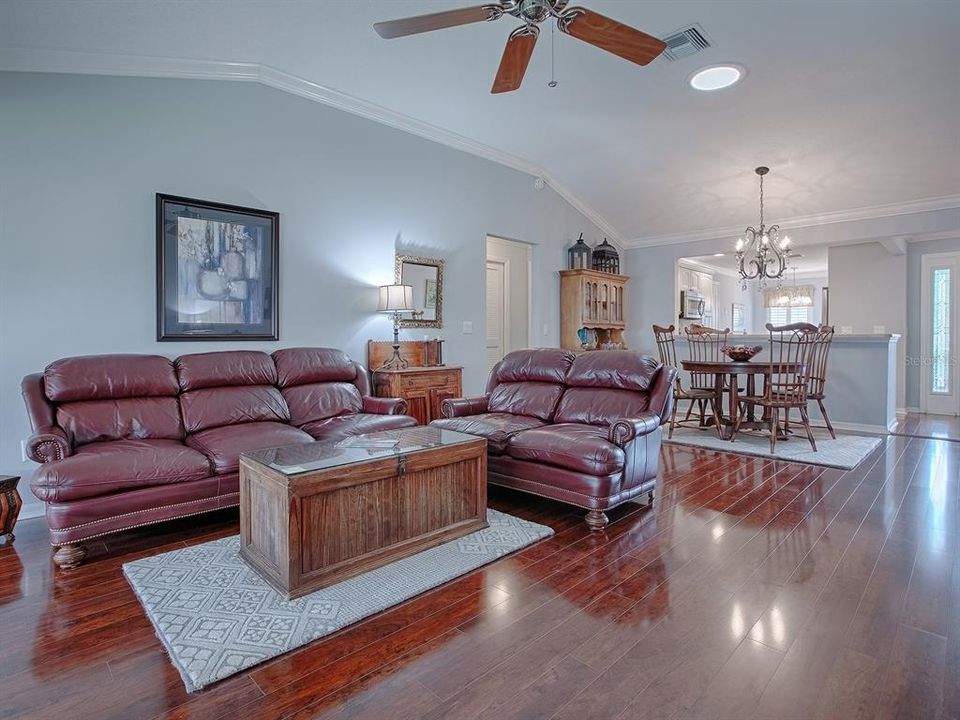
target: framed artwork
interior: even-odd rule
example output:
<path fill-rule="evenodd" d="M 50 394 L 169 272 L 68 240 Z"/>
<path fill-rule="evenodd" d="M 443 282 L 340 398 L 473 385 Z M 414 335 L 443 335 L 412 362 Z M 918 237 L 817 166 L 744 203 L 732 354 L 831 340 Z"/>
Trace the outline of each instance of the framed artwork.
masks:
<path fill-rule="evenodd" d="M 732 303 L 731 308 L 731 324 L 732 332 L 737 333 L 741 333 L 745 332 L 745 309 L 743 304 L 739 303 Z"/>
<path fill-rule="evenodd" d="M 198 340 L 279 340 L 279 213 L 162 194 L 156 195 L 157 269 L 157 340 L 162 341 Z"/>
<path fill-rule="evenodd" d="M 426 309 L 436 309 L 437 293 L 437 281 L 434 279 L 425 279 L 424 307 Z"/>

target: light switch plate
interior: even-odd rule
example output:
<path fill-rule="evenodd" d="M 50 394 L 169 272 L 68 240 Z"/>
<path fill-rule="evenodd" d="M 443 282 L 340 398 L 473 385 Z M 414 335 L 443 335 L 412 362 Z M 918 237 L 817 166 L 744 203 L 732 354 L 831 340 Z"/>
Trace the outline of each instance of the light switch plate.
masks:
<path fill-rule="evenodd" d="M 463 321 L 462 326 L 462 330 L 463 334 L 467 334 L 468 335 L 473 333 L 473 325 L 472 321 Z"/>
<path fill-rule="evenodd" d="M 874 327 L 873 325 L 873 330 L 874 334 L 883 335 L 881 334 L 886 334 L 886 329 L 884 325 L 875 325 Z"/>

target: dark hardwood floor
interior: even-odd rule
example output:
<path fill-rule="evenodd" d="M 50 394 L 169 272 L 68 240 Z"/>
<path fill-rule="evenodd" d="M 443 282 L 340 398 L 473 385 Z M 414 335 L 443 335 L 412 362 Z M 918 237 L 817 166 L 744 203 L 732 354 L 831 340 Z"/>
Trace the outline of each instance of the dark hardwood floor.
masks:
<path fill-rule="evenodd" d="M 960 441 L 960 417 L 917 413 L 909 413 L 898 421 L 892 432 L 898 435 L 935 438 Z"/>
<path fill-rule="evenodd" d="M 851 473 L 667 445 L 654 508 L 630 504 L 612 513 L 612 522 L 603 533 L 589 533 L 579 511 L 521 494 L 492 490 L 491 506 L 548 524 L 556 536 L 313 644 L 188 696 L 120 571 L 123 561 L 237 532 L 236 514 L 223 512 L 95 542 L 88 562 L 73 572 L 54 572 L 42 520 L 23 521 L 14 546 L 0 548 L 0 717 L 58 718 L 378 718 L 556 718 L 566 720 L 660 718 L 911 718 L 960 720 L 960 443 L 892 436 Z"/>

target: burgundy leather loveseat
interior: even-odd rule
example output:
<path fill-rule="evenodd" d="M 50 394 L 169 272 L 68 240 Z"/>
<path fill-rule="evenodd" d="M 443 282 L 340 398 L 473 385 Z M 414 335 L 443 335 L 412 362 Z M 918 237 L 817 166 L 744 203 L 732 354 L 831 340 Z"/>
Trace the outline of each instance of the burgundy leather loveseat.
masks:
<path fill-rule="evenodd" d="M 670 420 L 676 371 L 651 357 L 628 351 L 605 351 L 576 354 L 560 349 L 536 349 L 511 352 L 493 368 L 483 397 L 447 400 L 442 405 L 443 419 L 435 420 L 432 425 L 481 436 L 488 440 L 488 482 L 544 496 L 587 509 L 586 523 L 593 529 L 600 529 L 609 522 L 604 511 L 647 492 L 652 496 L 657 474 L 662 424 Z"/>
<path fill-rule="evenodd" d="M 33 493 L 45 503 L 52 544 L 59 548 L 53 559 L 63 568 L 78 565 L 87 553 L 81 542 L 117 531 L 237 505 L 239 501 L 239 454 L 246 451 L 415 425 L 403 400 L 371 398 L 367 371 L 339 349 L 296 348 L 276 351 L 273 355 L 252 351 L 215 352 L 185 355 L 174 360 L 154 355 L 110 355 L 67 358 L 54 362 L 40 374 L 29 375 L 22 381 L 22 391 L 34 433 L 27 442 L 28 457 L 42 464 L 32 478 Z"/>

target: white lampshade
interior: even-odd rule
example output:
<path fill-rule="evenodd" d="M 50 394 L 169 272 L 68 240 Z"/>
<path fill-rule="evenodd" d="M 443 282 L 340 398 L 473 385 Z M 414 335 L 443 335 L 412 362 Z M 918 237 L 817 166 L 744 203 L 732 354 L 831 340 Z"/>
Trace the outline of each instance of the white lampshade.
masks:
<path fill-rule="evenodd" d="M 409 285 L 386 285 L 379 287 L 379 291 L 378 312 L 396 312 L 411 311 L 415 310 L 413 303 L 413 288 Z"/>

